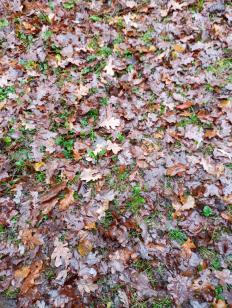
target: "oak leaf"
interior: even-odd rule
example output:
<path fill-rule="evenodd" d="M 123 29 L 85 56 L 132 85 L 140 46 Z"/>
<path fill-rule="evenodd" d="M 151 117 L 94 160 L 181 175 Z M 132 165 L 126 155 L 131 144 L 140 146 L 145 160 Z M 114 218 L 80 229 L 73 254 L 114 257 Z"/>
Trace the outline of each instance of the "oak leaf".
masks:
<path fill-rule="evenodd" d="M 120 120 L 113 117 L 111 117 L 106 119 L 99 125 L 102 127 L 104 127 L 108 129 L 112 129 L 110 128 L 114 129 L 118 126 L 120 125 Z"/>
<path fill-rule="evenodd" d="M 35 284 L 35 281 L 39 276 L 43 266 L 43 261 L 41 260 L 34 262 L 30 268 L 30 273 L 24 281 L 22 285 L 21 292 L 19 293 L 23 294 L 27 293 Z"/>
<path fill-rule="evenodd" d="M 98 170 L 90 169 L 92 168 L 87 168 L 82 171 L 80 176 L 81 180 L 88 182 L 93 181 L 95 181 L 102 178 L 102 176 L 99 172 Z"/>
<path fill-rule="evenodd" d="M 79 243 L 78 247 L 78 251 L 81 256 L 86 256 L 91 252 L 93 247 L 91 243 L 88 239 L 82 239 Z"/>
<path fill-rule="evenodd" d="M 74 191 L 70 189 L 69 189 L 68 193 L 65 195 L 64 199 L 61 200 L 59 206 L 59 210 L 62 211 L 67 210 L 70 205 L 75 201 L 74 196 Z"/>
<path fill-rule="evenodd" d="M 67 246 L 69 244 L 59 241 L 59 239 L 56 239 L 54 243 L 55 248 L 51 256 L 51 260 L 54 260 L 55 262 L 55 266 L 58 267 L 62 265 L 65 265 L 66 268 L 70 263 L 72 255 L 71 251 L 70 250 Z"/>
<path fill-rule="evenodd" d="M 173 176 L 178 175 L 185 171 L 186 171 L 187 167 L 187 166 L 181 163 L 178 163 L 168 168 L 167 169 L 167 175 L 169 176 Z"/>

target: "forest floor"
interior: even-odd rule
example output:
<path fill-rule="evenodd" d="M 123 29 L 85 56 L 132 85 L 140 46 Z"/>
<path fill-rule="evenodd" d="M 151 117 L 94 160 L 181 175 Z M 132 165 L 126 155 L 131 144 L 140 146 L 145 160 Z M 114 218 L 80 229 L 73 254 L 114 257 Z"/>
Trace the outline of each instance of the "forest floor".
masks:
<path fill-rule="evenodd" d="M 232 151 L 232 6 L 231 1 L 195 0 L 123 0 L 101 1 L 75 0 L 33 1 L 14 0 L 0 2 L 0 57 L 0 242 L 0 281 L 1 303 L 6 302 L 5 307 L 111 307 L 156 308 L 179 307 L 205 308 L 209 307 L 224 308 L 232 306 Z"/>

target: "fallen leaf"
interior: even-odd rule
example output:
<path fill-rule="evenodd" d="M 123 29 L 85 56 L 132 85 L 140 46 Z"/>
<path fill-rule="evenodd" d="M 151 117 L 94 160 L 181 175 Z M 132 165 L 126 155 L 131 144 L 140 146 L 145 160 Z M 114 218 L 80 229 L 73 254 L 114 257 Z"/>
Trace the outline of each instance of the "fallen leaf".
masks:
<path fill-rule="evenodd" d="M 189 195 L 186 199 L 184 203 L 183 202 L 182 210 L 188 210 L 193 208 L 197 205 L 195 203 L 195 199 L 191 196 Z"/>
<path fill-rule="evenodd" d="M 217 135 L 217 131 L 215 130 L 211 130 L 209 129 L 205 131 L 204 136 L 205 138 L 209 138 L 210 139 L 216 136 Z"/>
<path fill-rule="evenodd" d="M 193 102 L 190 101 L 186 101 L 186 102 L 177 106 L 176 105 L 176 109 L 180 110 L 184 110 L 187 109 L 193 105 Z"/>
<path fill-rule="evenodd" d="M 169 176 L 173 176 L 178 175 L 185 171 L 186 171 L 187 167 L 187 166 L 181 163 L 178 163 L 168 168 L 167 169 L 167 175 Z"/>
<path fill-rule="evenodd" d="M 114 129 L 118 126 L 120 125 L 120 120 L 113 117 L 111 117 L 106 119 L 99 125 L 102 127 L 106 127 L 104 128 L 110 129 L 110 128 Z"/>
<path fill-rule="evenodd" d="M 61 200 L 59 206 L 59 210 L 62 211 L 67 210 L 70 205 L 75 201 L 74 196 L 74 191 L 70 189 L 69 189 L 68 193 L 65 195 L 64 199 Z"/>
<path fill-rule="evenodd" d="M 176 52 L 181 53 L 185 51 L 185 46 L 179 44 L 175 44 L 173 47 L 173 48 Z"/>
<path fill-rule="evenodd" d="M 81 256 L 86 256 L 91 252 L 93 247 L 91 243 L 88 239 L 83 239 L 79 242 L 78 247 L 78 251 Z"/>
<path fill-rule="evenodd" d="M 23 266 L 23 267 L 15 271 L 14 275 L 16 279 L 24 279 L 29 275 L 30 271 L 30 267 L 28 266 Z"/>
<path fill-rule="evenodd" d="M 226 302 L 223 300 L 220 299 L 216 302 L 218 303 L 213 304 L 213 307 L 216 308 L 226 308 L 227 306 Z"/>
<path fill-rule="evenodd" d="M 102 175 L 98 172 L 100 171 L 96 170 L 88 168 L 89 169 L 85 169 L 81 172 L 80 179 L 83 181 L 89 182 L 90 181 L 95 181 L 102 178 Z"/>
<path fill-rule="evenodd" d="M 115 155 L 120 151 L 123 149 L 119 146 L 118 145 L 117 143 L 112 143 L 109 139 L 107 142 L 107 149 L 108 151 L 112 151 Z"/>
<path fill-rule="evenodd" d="M 105 72 L 106 70 L 106 74 L 112 76 L 114 76 L 113 64 L 112 66 L 113 59 L 110 57 L 107 64 L 104 69 Z"/>
<path fill-rule="evenodd" d="M 43 261 L 41 260 L 34 262 L 30 268 L 30 273 L 26 279 L 24 281 L 21 288 L 21 292 L 19 293 L 23 294 L 27 293 L 35 284 L 35 280 L 38 278 L 43 266 Z"/>
<path fill-rule="evenodd" d="M 175 215 L 175 216 L 179 216 L 181 213 L 181 211 L 183 211 L 191 209 L 195 207 L 196 206 L 195 201 L 195 199 L 191 196 L 186 197 L 188 198 L 183 198 L 182 203 L 182 205 L 180 202 L 176 201 L 172 203 L 173 208 L 176 210 Z"/>
<path fill-rule="evenodd" d="M 51 200 L 46 202 L 42 203 L 41 207 L 42 209 L 42 213 L 45 215 L 49 214 L 54 207 L 55 207 L 59 200 L 57 199 L 59 198 L 55 198 Z"/>
<path fill-rule="evenodd" d="M 61 191 L 65 189 L 66 185 L 66 183 L 64 182 L 62 183 L 57 185 L 52 188 L 49 192 L 44 194 L 44 195 L 41 196 L 40 201 L 42 203 L 50 200 L 58 195 Z"/>
<path fill-rule="evenodd" d="M 205 171 L 209 172 L 208 173 L 217 177 L 221 177 L 219 176 L 223 173 L 224 169 L 224 165 L 222 164 L 216 164 L 212 163 L 211 159 L 209 158 L 211 157 L 206 157 L 208 158 L 202 158 L 201 163 Z"/>
<path fill-rule="evenodd" d="M 41 167 L 42 167 L 46 164 L 45 163 L 41 161 L 42 162 L 38 162 L 34 164 L 34 167 L 35 171 L 39 171 Z"/>
<path fill-rule="evenodd" d="M 20 234 L 23 244 L 27 246 L 31 249 L 35 248 L 37 246 L 42 245 L 42 241 L 39 239 L 39 235 L 37 234 L 36 233 L 36 229 L 24 229 Z"/>
<path fill-rule="evenodd" d="M 71 251 L 70 250 L 67 246 L 69 244 L 61 242 L 57 238 L 54 243 L 55 248 L 51 256 L 51 260 L 54 260 L 55 262 L 55 266 L 58 267 L 62 265 L 65 265 L 66 268 L 70 263 L 72 255 Z"/>
<path fill-rule="evenodd" d="M 186 242 L 182 245 L 184 255 L 187 255 L 185 256 L 190 257 L 192 255 L 192 251 L 191 250 L 196 248 L 195 244 L 193 242 L 189 237 Z"/>

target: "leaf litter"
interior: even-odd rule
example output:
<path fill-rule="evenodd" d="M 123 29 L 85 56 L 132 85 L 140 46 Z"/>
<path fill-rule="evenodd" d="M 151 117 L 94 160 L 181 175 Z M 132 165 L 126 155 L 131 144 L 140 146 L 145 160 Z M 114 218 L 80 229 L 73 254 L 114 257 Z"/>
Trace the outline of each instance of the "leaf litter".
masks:
<path fill-rule="evenodd" d="M 231 307 L 232 236 L 231 232 L 232 212 L 232 150 L 231 127 L 232 122 L 231 73 L 232 65 L 231 2 L 218 0 L 180 1 L 126 1 L 122 0 L 94 1 L 75 0 L 53 1 L 17 1 L 0 2 L 0 43 L 1 47 L 0 110 L 0 230 L 1 247 L 0 282 L 1 296 L 9 307 L 152 307 Z"/>

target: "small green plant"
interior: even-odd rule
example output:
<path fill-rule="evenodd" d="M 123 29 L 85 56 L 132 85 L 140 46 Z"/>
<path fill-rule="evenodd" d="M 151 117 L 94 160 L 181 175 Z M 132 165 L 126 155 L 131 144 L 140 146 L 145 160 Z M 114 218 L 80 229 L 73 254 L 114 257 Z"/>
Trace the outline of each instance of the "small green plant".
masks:
<path fill-rule="evenodd" d="M 5 296 L 10 299 L 15 299 L 17 296 L 20 290 L 19 288 L 14 289 L 13 287 L 9 287 L 4 293 Z"/>
<path fill-rule="evenodd" d="M 127 207 L 129 209 L 133 212 L 131 213 L 137 214 L 142 204 L 143 205 L 145 203 L 145 199 L 143 198 L 141 194 L 142 194 L 141 187 L 139 185 L 135 185 L 132 190 L 132 196 L 130 201 L 128 202 Z"/>
<path fill-rule="evenodd" d="M 106 150 L 104 149 L 101 150 L 101 151 L 96 154 L 92 150 L 88 151 L 88 156 L 95 160 L 96 161 L 97 161 L 106 154 Z"/>
<path fill-rule="evenodd" d="M 100 223 L 101 223 L 102 226 L 106 229 L 108 229 L 112 223 L 114 219 L 111 211 L 109 210 L 108 209 L 105 213 L 105 215 L 103 219 L 102 219 Z"/>
<path fill-rule="evenodd" d="M 36 174 L 36 180 L 39 182 L 43 183 L 45 181 L 46 177 L 46 173 L 42 171 L 38 171 Z"/>
<path fill-rule="evenodd" d="M 4 101 L 3 100 L 8 98 L 10 93 L 15 93 L 15 88 L 12 86 L 9 86 L 5 87 L 0 87 L 0 101 Z"/>
<path fill-rule="evenodd" d="M 90 21 L 97 22 L 98 22 L 102 21 L 102 17 L 96 15 L 92 15 L 89 17 Z"/>
<path fill-rule="evenodd" d="M 213 216 L 213 212 L 211 208 L 208 206 L 204 206 L 203 210 L 203 214 L 202 212 L 203 216 L 208 217 Z"/>
<path fill-rule="evenodd" d="M 23 45 L 27 47 L 31 45 L 33 41 L 33 36 L 29 34 L 26 34 L 20 31 L 17 34 L 17 38 L 22 41 Z"/>
<path fill-rule="evenodd" d="M 145 32 L 141 38 L 144 43 L 147 44 L 151 43 L 152 39 L 153 39 L 152 32 L 150 31 L 146 31 L 148 32 Z"/>
<path fill-rule="evenodd" d="M 76 0 L 70 0 L 68 1 L 63 3 L 63 7 L 67 10 L 71 10 L 72 9 L 75 7 Z"/>
<path fill-rule="evenodd" d="M 56 144 L 62 147 L 63 148 L 63 152 L 62 153 L 64 154 L 65 158 L 70 159 L 73 157 L 73 151 L 74 139 L 66 139 L 65 136 L 59 136 L 56 140 Z"/>
<path fill-rule="evenodd" d="M 179 243 L 182 244 L 187 240 L 187 238 L 186 234 L 181 231 L 182 230 L 176 229 L 171 230 L 169 232 L 169 236 L 171 240 L 174 240 Z"/>
<path fill-rule="evenodd" d="M 4 139 L 4 144 L 5 142 L 6 146 L 9 146 L 12 142 L 12 140 L 10 136 L 6 136 Z"/>
<path fill-rule="evenodd" d="M 0 224 L 0 234 L 5 232 L 5 228 L 4 225 Z"/>
<path fill-rule="evenodd" d="M 1 18 L 0 21 L 0 30 L 1 30 L 9 25 L 9 23 L 7 19 L 3 18 Z"/>
<path fill-rule="evenodd" d="M 55 278 L 56 277 L 56 273 L 55 272 L 52 268 L 48 268 L 45 272 L 45 276 L 47 280 L 51 280 Z"/>
<path fill-rule="evenodd" d="M 156 299 L 154 303 L 152 304 L 152 308 L 170 308 L 174 305 L 172 305 L 172 300 L 169 298 L 164 298 L 160 299 Z"/>
<path fill-rule="evenodd" d="M 205 247 L 200 247 L 199 250 L 199 252 L 203 259 L 207 260 L 209 263 L 211 268 L 215 269 L 216 270 L 220 270 L 221 266 L 221 263 L 218 254 L 214 250 L 208 249 Z"/>
<path fill-rule="evenodd" d="M 215 294 L 215 298 L 218 300 L 224 300 L 224 296 L 222 295 L 223 293 L 223 286 L 219 285 L 217 286 L 216 286 L 214 290 Z"/>
<path fill-rule="evenodd" d="M 124 140 L 126 139 L 124 135 L 120 133 L 118 133 L 116 137 L 118 141 L 122 143 L 122 142 L 126 141 Z"/>
<path fill-rule="evenodd" d="M 109 99 L 106 97 L 104 97 L 100 99 L 100 104 L 103 106 L 107 106 L 109 102 Z"/>

